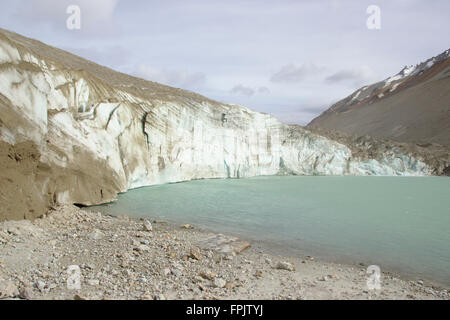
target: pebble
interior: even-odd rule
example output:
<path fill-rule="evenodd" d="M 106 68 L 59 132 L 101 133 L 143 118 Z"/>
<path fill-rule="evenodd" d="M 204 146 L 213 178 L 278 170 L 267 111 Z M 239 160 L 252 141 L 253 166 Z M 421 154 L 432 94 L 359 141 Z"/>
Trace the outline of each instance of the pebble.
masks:
<path fill-rule="evenodd" d="M 100 230 L 96 229 L 94 231 L 88 234 L 88 237 L 91 239 L 95 240 L 99 240 L 103 239 L 104 235 Z"/>
<path fill-rule="evenodd" d="M 13 298 L 18 296 L 19 295 L 19 291 L 17 287 L 14 282 L 6 280 L 0 280 L 0 298 Z"/>
<path fill-rule="evenodd" d="M 294 265 L 288 262 L 281 261 L 277 264 L 276 268 L 278 269 L 290 271 L 294 271 L 296 270 Z"/>
<path fill-rule="evenodd" d="M 159 294 L 154 296 L 154 300 L 167 300 L 166 296 L 163 294 Z"/>
<path fill-rule="evenodd" d="M 231 281 L 230 281 L 226 283 L 225 288 L 230 290 L 234 288 L 235 287 L 235 283 Z"/>
<path fill-rule="evenodd" d="M 189 257 L 196 260 L 201 260 L 202 258 L 202 256 L 199 249 L 195 247 L 194 247 L 190 249 L 190 252 Z"/>
<path fill-rule="evenodd" d="M 224 279 L 220 278 L 215 278 L 213 282 L 214 286 L 217 288 L 224 288 L 227 282 Z"/>
<path fill-rule="evenodd" d="M 19 298 L 23 299 L 30 300 L 33 298 L 33 292 L 32 288 L 28 287 L 22 287 L 19 291 Z"/>
<path fill-rule="evenodd" d="M 140 299 L 141 300 L 153 300 L 153 296 L 149 294 L 145 294 L 141 296 Z"/>
<path fill-rule="evenodd" d="M 178 278 L 178 277 L 182 276 L 182 271 L 178 269 L 172 269 L 171 272 L 174 276 Z"/>
<path fill-rule="evenodd" d="M 141 252 L 146 252 L 150 251 L 150 247 L 144 244 L 142 244 L 138 245 L 135 249 L 136 251 Z"/>
<path fill-rule="evenodd" d="M 201 273 L 200 271 L 200 276 L 205 279 L 209 280 L 213 280 L 216 277 L 217 273 L 215 272 L 205 271 L 207 272 L 202 271 Z"/>
<path fill-rule="evenodd" d="M 144 231 L 152 231 L 153 229 L 151 222 L 149 220 L 145 220 L 143 224 L 143 227 Z"/>
<path fill-rule="evenodd" d="M 100 282 L 98 279 L 89 279 L 88 282 L 89 285 L 92 286 L 98 286 Z"/>
<path fill-rule="evenodd" d="M 46 283 L 40 280 L 38 280 L 35 284 L 35 286 L 38 290 L 42 292 L 45 288 L 46 287 Z"/>

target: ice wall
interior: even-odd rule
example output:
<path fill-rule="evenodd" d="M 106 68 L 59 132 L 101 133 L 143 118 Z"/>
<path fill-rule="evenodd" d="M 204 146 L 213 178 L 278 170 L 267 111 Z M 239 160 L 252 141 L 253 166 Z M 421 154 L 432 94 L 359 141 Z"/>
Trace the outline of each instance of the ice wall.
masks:
<path fill-rule="evenodd" d="M 108 181 L 115 186 L 117 192 L 141 186 L 203 178 L 240 178 L 261 175 L 290 174 L 309 175 L 429 175 L 432 171 L 426 164 L 415 158 L 389 150 L 382 158 L 362 158 L 353 156 L 349 147 L 299 127 L 285 125 L 269 115 L 252 111 L 242 106 L 217 103 L 207 99 L 187 97 L 181 99 L 161 98 L 149 99 L 129 91 L 126 84 L 112 85 L 100 80 L 87 71 L 70 69 L 17 48 L 4 38 L 0 38 L 0 107 L 1 113 L 0 140 L 13 144 L 22 141 L 33 140 L 38 147 L 42 163 L 68 170 L 91 172 L 108 168 Z M 85 188 L 86 180 L 82 184 L 61 186 L 56 191 L 59 202 L 73 202 L 77 188 Z M 90 204 L 110 200 L 103 197 L 103 190 L 101 198 L 77 199 L 80 203 Z"/>

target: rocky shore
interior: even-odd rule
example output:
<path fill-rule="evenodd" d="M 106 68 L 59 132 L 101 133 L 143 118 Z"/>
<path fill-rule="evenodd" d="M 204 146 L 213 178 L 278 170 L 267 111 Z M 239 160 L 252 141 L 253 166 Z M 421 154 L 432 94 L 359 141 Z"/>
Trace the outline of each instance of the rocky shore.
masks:
<path fill-rule="evenodd" d="M 122 217 L 113 217 L 83 210 L 73 206 L 66 205 L 51 209 L 44 218 L 34 220 L 8 221 L 0 223 L 0 298 L 5 299 L 450 299 L 449 289 L 432 287 L 428 283 L 403 280 L 386 273 L 381 274 L 381 290 L 368 290 L 366 268 L 362 266 L 351 266 L 317 261 L 312 257 L 285 257 L 272 255 L 255 248 L 243 240 L 223 235 L 211 234 L 188 225 L 175 227 L 163 221 L 139 220 Z"/>

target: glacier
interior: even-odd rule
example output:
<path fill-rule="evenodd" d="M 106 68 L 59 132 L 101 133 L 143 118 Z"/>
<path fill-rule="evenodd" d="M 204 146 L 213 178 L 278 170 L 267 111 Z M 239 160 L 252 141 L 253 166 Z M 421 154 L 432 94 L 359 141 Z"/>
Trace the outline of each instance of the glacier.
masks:
<path fill-rule="evenodd" d="M 0 33 L 0 140 L 11 145 L 26 141 L 33 141 L 40 154 L 39 162 L 50 167 L 48 174 L 39 174 L 39 181 L 43 194 L 49 194 L 52 202 L 90 205 L 114 200 L 117 193 L 142 186 L 207 178 L 242 178 L 263 175 L 289 174 L 298 175 L 433 175 L 433 168 L 421 159 L 389 147 L 382 155 L 354 155 L 350 146 L 318 134 L 299 126 L 283 124 L 270 115 L 253 111 L 243 106 L 221 103 L 171 87 L 165 95 L 153 95 L 152 87 L 140 86 L 124 82 L 113 81 L 109 83 L 89 70 L 70 67 L 36 53 L 7 33 Z M 81 172 L 87 175 L 84 179 L 76 175 Z"/>

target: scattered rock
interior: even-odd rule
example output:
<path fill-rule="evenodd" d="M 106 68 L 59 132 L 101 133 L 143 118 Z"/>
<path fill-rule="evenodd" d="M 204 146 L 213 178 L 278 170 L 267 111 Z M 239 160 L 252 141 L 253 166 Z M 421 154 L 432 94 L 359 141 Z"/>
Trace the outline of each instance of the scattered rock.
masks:
<path fill-rule="evenodd" d="M 225 288 L 230 290 L 234 288 L 235 286 L 234 282 L 230 281 L 225 284 Z"/>
<path fill-rule="evenodd" d="M 226 254 L 239 253 L 246 249 L 251 247 L 250 243 L 235 237 L 227 236 L 221 234 L 210 236 L 206 238 L 199 241 L 199 246 L 203 249 L 217 251 L 215 252 Z"/>
<path fill-rule="evenodd" d="M 172 269 L 171 272 L 175 277 L 179 277 L 183 274 L 181 270 L 177 269 Z"/>
<path fill-rule="evenodd" d="M 133 249 L 136 251 L 141 252 L 139 253 L 146 252 L 150 251 L 150 247 L 144 244 L 141 244 L 139 245 L 135 248 Z"/>
<path fill-rule="evenodd" d="M 181 228 L 186 229 L 194 229 L 194 227 L 189 224 L 185 224 L 181 226 Z"/>
<path fill-rule="evenodd" d="M 101 282 L 97 279 L 90 279 L 87 281 L 90 286 L 98 286 L 100 283 Z"/>
<path fill-rule="evenodd" d="M 27 220 L 20 220 L 18 221 L 7 221 L 3 223 L 3 227 L 1 231 L 3 231 L 3 233 L 9 234 L 15 236 L 20 236 L 41 237 L 43 230 L 33 224 L 31 221 Z"/>
<path fill-rule="evenodd" d="M 40 291 L 43 292 L 46 286 L 46 283 L 40 280 L 39 280 L 35 283 L 35 287 Z"/>
<path fill-rule="evenodd" d="M 200 261 L 202 258 L 202 256 L 199 249 L 195 247 L 194 247 L 190 249 L 190 252 L 189 257 L 193 259 L 198 260 Z"/>
<path fill-rule="evenodd" d="M 153 229 L 151 222 L 149 220 L 145 220 L 143 224 L 143 230 L 146 231 L 152 231 Z"/>
<path fill-rule="evenodd" d="M 209 280 L 213 280 L 216 277 L 217 273 L 215 272 L 211 272 L 209 271 L 203 272 L 204 271 L 200 272 L 200 276 L 205 279 Z"/>
<path fill-rule="evenodd" d="M 140 300 L 153 300 L 153 296 L 147 293 L 145 294 L 141 296 L 140 295 Z"/>
<path fill-rule="evenodd" d="M 227 282 L 224 279 L 220 278 L 215 278 L 213 282 L 213 285 L 217 288 L 224 288 Z"/>
<path fill-rule="evenodd" d="M 0 244 L 6 244 L 8 242 L 9 238 L 8 234 L 2 231 L 0 231 Z"/>
<path fill-rule="evenodd" d="M 100 230 L 96 229 L 94 230 L 90 233 L 88 235 L 89 238 L 95 240 L 99 240 L 103 239 L 104 235 Z"/>
<path fill-rule="evenodd" d="M 277 264 L 276 268 L 278 269 L 290 271 L 295 271 L 296 269 L 294 265 L 288 262 L 281 261 Z"/>
<path fill-rule="evenodd" d="M 19 298 L 29 300 L 33 299 L 33 292 L 32 288 L 28 287 L 22 287 L 19 291 Z"/>
<path fill-rule="evenodd" d="M 0 297 L 1 299 L 6 298 L 13 298 L 19 296 L 19 291 L 17 287 L 14 283 L 15 282 L 4 280 L 0 280 Z"/>
<path fill-rule="evenodd" d="M 127 221 L 80 210 L 71 206 L 65 206 L 61 212 L 68 212 L 64 216 L 51 215 L 53 219 L 45 218 L 32 221 L 42 232 L 39 238 L 30 236 L 31 227 L 24 228 L 16 224 L 13 228 L 10 223 L 0 222 L 0 236 L 9 238 L 7 246 L 0 245 L 0 282 L 11 281 L 12 289 L 0 291 L 0 297 L 28 299 L 142 299 L 230 299 L 342 299 L 362 298 L 367 299 L 450 299 L 448 291 L 426 287 L 423 281 L 404 281 L 387 275 L 384 282 L 386 290 L 379 294 L 369 291 L 365 295 L 360 284 L 365 275 L 360 266 L 354 268 L 331 264 L 311 262 L 312 257 L 302 260 L 308 264 L 301 264 L 302 259 L 288 260 L 257 250 L 237 254 L 242 247 L 239 238 L 188 231 L 162 224 L 152 232 L 142 230 L 144 220 L 131 219 Z M 80 262 L 84 286 L 82 291 L 70 291 L 67 287 L 67 263 Z M 278 269 L 294 271 L 297 264 L 302 267 L 301 277 Z M 338 272 L 342 279 L 337 287 L 333 279 L 339 279 Z M 102 245 L 95 240 L 103 233 Z M 114 237 L 114 243 L 107 242 Z M 14 284 L 19 287 L 18 294 Z"/>
<path fill-rule="evenodd" d="M 230 254 L 225 256 L 224 259 L 227 260 L 233 260 L 233 258 L 235 255 L 235 253 L 233 252 Z"/>

